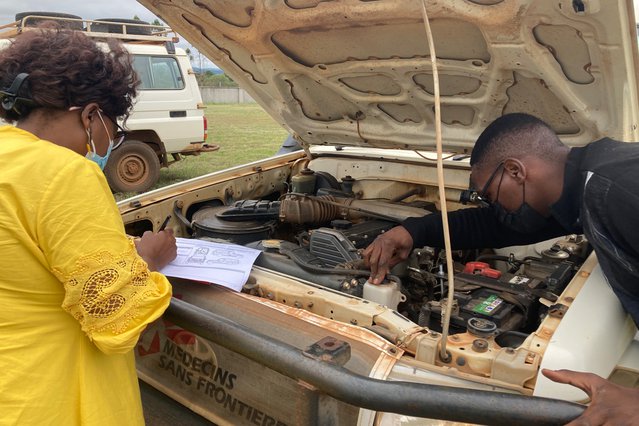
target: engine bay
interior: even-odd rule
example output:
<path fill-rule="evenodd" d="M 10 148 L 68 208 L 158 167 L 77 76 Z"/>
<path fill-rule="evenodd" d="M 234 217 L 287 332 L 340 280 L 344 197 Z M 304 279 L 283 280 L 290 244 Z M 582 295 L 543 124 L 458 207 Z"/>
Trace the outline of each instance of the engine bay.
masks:
<path fill-rule="evenodd" d="M 453 250 L 449 259 L 439 247 L 415 247 L 404 261 L 395 266 L 381 285 L 368 284 L 370 273 L 361 252 L 378 237 L 409 218 L 439 213 L 435 168 L 431 162 L 414 154 L 380 152 L 384 157 L 371 158 L 372 152 L 351 148 L 337 151 L 326 147 L 311 158 L 295 152 L 156 191 L 120 204 L 127 233 L 134 236 L 158 229 L 169 213 L 173 218 L 169 224 L 176 236 L 242 245 L 260 251 L 240 294 L 217 286 L 213 289 L 192 281 L 170 278 L 176 297 L 205 308 L 228 313 L 219 299 L 222 293 L 235 298 L 239 310 L 233 318 L 251 329 L 260 329 L 275 317 L 287 319 L 272 324 L 275 340 L 288 339 L 302 351 L 309 345 L 305 338 L 293 338 L 291 321 L 321 327 L 323 335 L 372 345 L 393 363 L 378 366 L 383 377 L 401 371 L 401 380 L 498 389 L 532 395 L 536 391 L 539 369 L 553 347 L 553 334 L 562 324 L 572 327 L 585 319 L 571 315 L 573 305 L 597 264 L 587 241 L 580 235 L 570 235 L 534 245 L 496 249 Z M 469 168 L 466 162 L 449 159 L 446 168 L 446 203 L 449 209 L 474 208 L 461 204 L 461 195 L 468 186 Z M 450 317 L 445 316 L 448 309 L 448 266 L 451 258 L 454 283 Z M 265 316 L 257 319 L 255 309 Z M 441 329 L 448 317 L 449 327 Z"/>
<path fill-rule="evenodd" d="M 369 271 L 363 261 L 361 253 L 375 238 L 410 217 L 422 216 L 436 211 L 435 204 L 418 199 L 419 189 L 411 189 L 392 199 L 366 199 L 360 191 L 354 192 L 355 179 L 347 175 L 339 181 L 329 173 L 305 168 L 291 177 L 289 190 L 277 199 L 247 199 L 224 205 L 206 205 L 193 213 L 191 220 L 185 223 L 192 231 L 192 237 L 218 242 L 227 242 L 244 245 L 262 251 L 255 265 L 336 291 L 346 295 L 358 297 L 390 308 L 414 323 L 433 331 L 441 331 L 443 314 L 447 305 L 448 284 L 444 249 L 431 247 L 415 248 L 407 259 L 394 267 L 384 283 L 378 286 L 368 283 Z M 499 347 L 518 347 L 549 313 L 562 308 L 554 304 L 590 252 L 588 243 L 581 235 L 571 235 L 524 251 L 519 248 L 511 250 L 458 250 L 453 252 L 455 288 L 449 334 L 469 333 L 473 336 L 493 339 Z"/>

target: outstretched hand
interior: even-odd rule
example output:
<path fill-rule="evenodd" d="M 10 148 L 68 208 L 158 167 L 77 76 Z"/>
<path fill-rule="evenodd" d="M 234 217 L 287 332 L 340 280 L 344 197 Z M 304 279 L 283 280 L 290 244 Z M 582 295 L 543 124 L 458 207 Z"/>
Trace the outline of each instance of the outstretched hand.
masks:
<path fill-rule="evenodd" d="M 412 250 L 413 240 L 411 236 L 403 226 L 398 226 L 380 235 L 366 248 L 362 254 L 365 261 L 371 270 L 371 275 L 369 281 L 374 284 L 378 284 L 382 282 L 386 275 L 392 267 L 401 261 L 406 259 Z"/>
<path fill-rule="evenodd" d="M 157 271 L 161 269 L 177 257 L 177 249 L 176 240 L 173 234 L 173 230 L 169 228 L 156 233 L 147 230 L 140 239 L 135 241 L 136 248 L 138 253 L 146 262 L 150 271 Z"/>
<path fill-rule="evenodd" d="M 584 391 L 592 401 L 582 415 L 568 424 L 568 426 L 586 425 L 590 426 L 605 425 L 639 425 L 639 389 L 620 386 L 591 373 L 585 373 L 568 370 L 545 370 L 541 372 L 549 379 L 559 383 L 570 384 Z"/>

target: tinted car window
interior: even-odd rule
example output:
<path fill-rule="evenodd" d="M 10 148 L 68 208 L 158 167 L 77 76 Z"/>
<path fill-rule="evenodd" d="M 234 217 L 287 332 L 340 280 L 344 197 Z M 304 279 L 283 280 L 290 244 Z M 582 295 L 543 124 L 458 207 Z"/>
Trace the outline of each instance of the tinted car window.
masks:
<path fill-rule="evenodd" d="M 184 88 L 184 82 L 176 59 L 172 57 L 154 56 L 138 55 L 134 55 L 133 65 L 138 74 L 141 81 L 140 90 L 155 90 L 160 89 L 167 90 L 178 90 Z"/>

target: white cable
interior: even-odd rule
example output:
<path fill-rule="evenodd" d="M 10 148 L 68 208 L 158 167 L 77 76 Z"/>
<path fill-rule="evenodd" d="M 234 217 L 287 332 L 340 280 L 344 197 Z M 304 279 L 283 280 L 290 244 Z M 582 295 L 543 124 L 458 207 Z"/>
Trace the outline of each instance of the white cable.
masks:
<path fill-rule="evenodd" d="M 423 20 L 427 36 L 432 67 L 434 90 L 435 122 L 435 129 L 437 156 L 437 173 L 441 215 L 442 219 L 445 251 L 448 277 L 448 295 L 445 313 L 442 326 L 442 337 L 440 349 L 440 358 L 446 362 L 449 358 L 446 349 L 449 327 L 454 295 L 454 274 L 447 211 L 443 170 L 443 154 L 441 130 L 441 112 L 439 82 L 435 48 L 426 7 L 426 0 L 422 0 L 422 10 Z"/>

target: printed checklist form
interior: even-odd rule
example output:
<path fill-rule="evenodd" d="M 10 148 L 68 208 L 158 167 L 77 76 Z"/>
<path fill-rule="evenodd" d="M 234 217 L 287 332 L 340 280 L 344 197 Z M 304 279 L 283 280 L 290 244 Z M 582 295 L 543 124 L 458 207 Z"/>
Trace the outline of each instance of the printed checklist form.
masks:
<path fill-rule="evenodd" d="M 159 272 L 167 276 L 203 281 L 224 286 L 239 292 L 248 279 L 253 263 L 262 251 L 233 244 L 218 243 L 195 239 L 176 238 L 177 246 L 177 257 Z"/>

